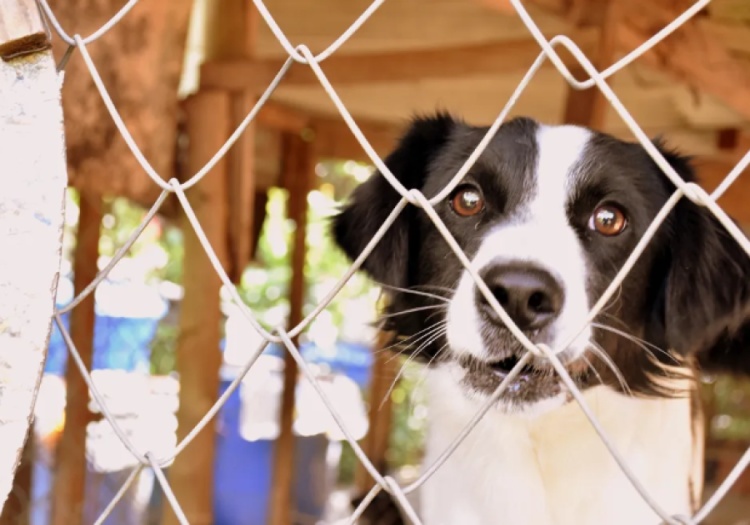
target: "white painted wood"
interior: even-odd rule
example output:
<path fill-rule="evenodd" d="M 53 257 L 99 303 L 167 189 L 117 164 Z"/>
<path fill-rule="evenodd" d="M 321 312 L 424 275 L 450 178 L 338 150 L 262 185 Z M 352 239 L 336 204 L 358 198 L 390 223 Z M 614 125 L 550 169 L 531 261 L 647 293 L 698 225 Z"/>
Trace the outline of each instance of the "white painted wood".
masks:
<path fill-rule="evenodd" d="M 67 180 L 60 94 L 60 83 L 51 51 L 46 51 L 0 63 L 0 201 L 0 508 L 6 500 L 27 434 L 48 344 L 60 263 L 65 189 Z"/>

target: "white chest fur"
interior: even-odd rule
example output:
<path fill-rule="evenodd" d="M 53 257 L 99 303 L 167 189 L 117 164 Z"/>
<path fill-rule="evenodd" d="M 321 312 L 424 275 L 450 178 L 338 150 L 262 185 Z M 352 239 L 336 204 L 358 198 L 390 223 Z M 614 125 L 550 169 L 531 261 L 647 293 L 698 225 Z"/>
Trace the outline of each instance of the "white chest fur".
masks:
<path fill-rule="evenodd" d="M 662 521 L 642 499 L 622 472 L 576 403 L 572 403 L 534 417 L 510 415 L 489 411 L 463 443 L 422 489 L 421 515 L 426 525 L 656 525 Z M 700 473 L 701 458 L 693 436 L 690 399 L 654 400 L 628 398 L 601 386 L 585 393 L 587 401 L 629 466 L 655 500 L 671 514 L 691 514 L 691 479 Z M 430 422 L 425 457 L 427 466 L 452 442 L 480 406 L 463 395 L 453 379 L 439 369 L 429 375 Z"/>

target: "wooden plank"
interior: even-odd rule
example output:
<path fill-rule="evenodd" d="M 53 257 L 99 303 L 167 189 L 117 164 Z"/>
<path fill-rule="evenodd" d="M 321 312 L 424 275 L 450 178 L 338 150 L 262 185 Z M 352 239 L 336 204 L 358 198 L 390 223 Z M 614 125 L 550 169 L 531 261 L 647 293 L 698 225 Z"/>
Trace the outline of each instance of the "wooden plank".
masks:
<path fill-rule="evenodd" d="M 180 218 L 184 239 L 183 275 L 184 291 L 179 322 L 179 334 L 177 344 L 177 369 L 180 379 L 177 438 L 181 441 L 201 420 L 217 398 L 219 385 L 221 327 L 223 319 L 220 307 L 220 280 L 184 212 Z M 191 525 L 208 525 L 213 523 L 213 488 L 215 426 L 210 423 L 176 459 L 169 472 L 170 483 Z M 231 101 L 228 92 L 204 91 L 186 100 L 187 132 L 191 145 L 188 151 L 187 168 L 190 173 L 196 172 L 222 145 L 231 130 Z M 227 266 L 227 158 L 225 157 L 195 186 L 186 193 L 210 244 L 223 266 Z M 177 518 L 171 510 L 166 508 L 163 519 L 164 525 L 177 525 Z"/>
<path fill-rule="evenodd" d="M 53 483 L 51 525 L 66 525 L 81 523 L 83 518 L 86 471 L 86 446 L 87 426 L 93 420 L 89 407 L 89 389 L 79 370 L 69 357 L 65 375 L 66 393 L 65 424 L 57 451 L 56 471 Z M 95 278 L 98 272 L 99 241 L 102 216 L 102 196 L 81 191 L 79 195 L 79 221 L 73 260 L 74 288 L 76 296 Z M 70 335 L 87 370 L 91 370 L 94 342 L 95 306 L 94 293 L 90 295 L 75 307 L 70 314 Z"/>
<path fill-rule="evenodd" d="M 295 326 L 302 320 L 306 285 L 305 268 L 307 221 L 307 197 L 311 188 L 315 164 L 314 151 L 309 143 L 298 135 L 286 134 L 283 139 L 283 183 L 289 192 L 288 209 L 288 217 L 296 223 L 291 259 L 292 271 L 289 299 L 290 305 L 288 324 L 290 328 Z M 269 521 L 270 525 L 286 525 L 293 523 L 293 506 L 292 492 L 294 477 L 295 455 L 295 440 L 293 432 L 293 421 L 298 370 L 297 363 L 287 351 L 284 357 L 284 377 L 280 421 L 280 433 L 275 445 Z M 298 338 L 294 338 L 293 343 L 298 344 Z"/>
<path fill-rule="evenodd" d="M 357 84 L 407 83 L 432 79 L 463 78 L 474 75 L 495 75 L 519 72 L 529 68 L 540 52 L 538 44 L 530 38 L 503 42 L 496 42 L 447 48 L 416 51 L 375 53 L 356 55 L 335 54 L 320 65 L 333 86 Z M 274 59 L 257 61 L 239 60 L 206 62 L 201 69 L 201 85 L 205 87 L 219 87 L 227 89 L 249 89 L 258 92 L 266 89 L 281 67 L 284 61 Z M 283 86 L 314 86 L 320 83 L 308 65 L 294 64 L 281 82 Z M 595 31 L 581 31 L 571 36 L 586 53 L 593 52 L 597 36 Z M 565 59 L 569 66 L 574 63 L 572 57 L 566 55 Z"/>
<path fill-rule="evenodd" d="M 0 5 L 0 57 L 6 60 L 12 57 L 39 51 L 49 48 L 51 44 L 44 26 L 36 0 L 4 0 Z"/>

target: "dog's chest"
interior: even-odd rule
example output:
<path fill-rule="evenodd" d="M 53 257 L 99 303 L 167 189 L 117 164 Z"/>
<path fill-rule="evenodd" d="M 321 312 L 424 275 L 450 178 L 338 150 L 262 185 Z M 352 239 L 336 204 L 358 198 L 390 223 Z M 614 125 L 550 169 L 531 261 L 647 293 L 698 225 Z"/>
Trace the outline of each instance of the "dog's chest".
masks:
<path fill-rule="evenodd" d="M 488 412 L 464 443 L 423 487 L 421 510 L 425 525 L 601 525 L 655 524 L 662 522 L 633 488 L 576 404 L 572 403 L 533 419 Z M 586 393 L 587 400 L 629 466 L 655 500 L 671 514 L 689 514 L 691 505 L 690 486 L 696 460 L 691 433 L 690 400 L 634 400 L 600 388 Z M 437 375 L 431 379 L 430 417 L 431 425 L 428 435 L 426 465 L 431 464 L 453 440 L 476 411 L 478 405 L 459 396 L 457 390 Z"/>

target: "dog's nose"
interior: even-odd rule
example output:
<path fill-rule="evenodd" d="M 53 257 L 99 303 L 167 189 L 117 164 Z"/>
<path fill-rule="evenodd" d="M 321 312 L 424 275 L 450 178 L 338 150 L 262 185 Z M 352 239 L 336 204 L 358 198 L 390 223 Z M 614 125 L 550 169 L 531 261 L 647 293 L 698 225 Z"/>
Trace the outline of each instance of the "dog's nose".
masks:
<path fill-rule="evenodd" d="M 480 274 L 492 293 L 500 304 L 521 330 L 540 329 L 556 318 L 562 307 L 564 299 L 564 291 L 557 279 L 547 271 L 529 264 L 504 264 L 488 266 Z M 494 322 L 503 323 L 479 289 L 476 289 L 475 296 L 480 312 Z"/>

